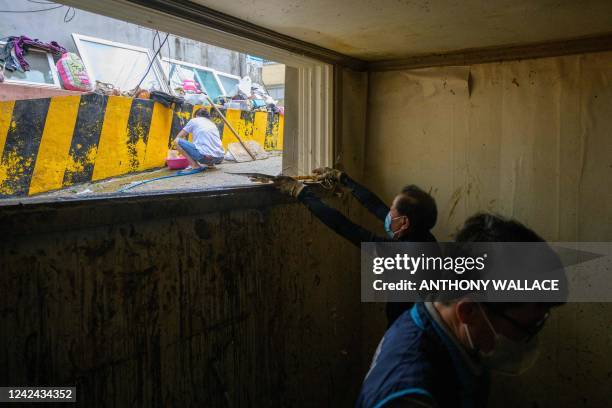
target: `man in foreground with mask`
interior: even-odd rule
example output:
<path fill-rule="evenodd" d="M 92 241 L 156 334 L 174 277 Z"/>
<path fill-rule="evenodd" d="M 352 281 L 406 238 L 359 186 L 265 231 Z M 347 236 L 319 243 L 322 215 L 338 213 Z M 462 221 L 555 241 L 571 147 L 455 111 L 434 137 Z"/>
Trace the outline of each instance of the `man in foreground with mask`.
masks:
<path fill-rule="evenodd" d="M 386 236 L 379 236 L 355 224 L 338 211 L 324 203 L 303 183 L 290 177 L 278 177 L 277 185 L 281 191 L 298 199 L 317 217 L 325 224 L 339 234 L 360 248 L 362 242 L 396 242 L 400 241 L 423 242 L 436 242 L 435 238 L 430 231 L 434 226 L 437 220 L 437 208 L 436 203 L 432 196 L 415 185 L 406 185 L 393 200 L 391 207 L 387 206 L 379 197 L 341 171 L 327 167 L 313 170 L 318 180 L 339 184 L 349 189 L 354 197 L 375 216 L 384 223 Z M 401 314 L 410 307 L 413 303 L 392 302 L 387 303 L 386 312 L 389 326 Z"/>
<path fill-rule="evenodd" d="M 387 331 L 378 346 L 358 399 L 357 407 L 400 407 L 405 408 L 422 407 L 485 407 L 488 399 L 490 371 L 511 375 L 519 375 L 531 366 L 537 357 L 537 335 L 549 316 L 549 310 L 561 303 L 476 303 L 467 295 L 448 302 L 427 302 L 415 304 L 411 310 L 403 313 Z M 486 214 L 479 214 L 468 219 L 457 237 L 456 242 L 544 242 L 536 233 L 517 222 Z"/>

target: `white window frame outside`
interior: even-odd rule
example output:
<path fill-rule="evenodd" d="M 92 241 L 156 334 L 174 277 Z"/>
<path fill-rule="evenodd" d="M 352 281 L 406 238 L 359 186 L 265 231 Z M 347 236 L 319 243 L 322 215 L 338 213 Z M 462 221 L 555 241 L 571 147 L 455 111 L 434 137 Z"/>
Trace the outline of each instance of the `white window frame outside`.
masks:
<path fill-rule="evenodd" d="M 192 68 L 203 70 L 213 73 L 213 77 L 214 77 L 217 84 L 221 90 L 223 95 L 227 95 L 230 90 L 225 89 L 222 82 L 218 77 L 223 76 L 230 78 L 235 79 L 239 81 L 242 77 L 231 74 L 226 73 L 207 67 L 187 62 L 166 57 L 162 57 L 161 61 L 168 64 L 172 63 L 185 66 Z M 162 64 L 162 67 L 167 80 L 169 80 L 169 65 Z"/>
<path fill-rule="evenodd" d="M 166 82 L 168 82 L 170 78 L 169 79 L 170 67 L 169 63 L 186 66 L 186 67 L 198 69 L 206 71 L 211 72 L 219 88 L 225 96 L 225 90 L 222 84 L 217 75 L 217 71 L 211 68 L 199 65 L 165 57 L 160 59 L 165 63 L 169 64 L 167 65 L 162 64 L 162 65 L 166 79 Z"/>
<path fill-rule="evenodd" d="M 160 67 L 157 59 L 155 59 L 150 49 L 117 42 L 75 33 L 71 33 L 80 56 L 91 80 L 92 84 L 95 84 L 97 79 L 92 68 L 93 66 L 90 61 L 86 51 L 80 41 L 87 41 L 120 48 L 146 53 L 150 64 L 153 60 L 152 69 L 156 78 L 165 93 L 169 91 L 162 68 Z"/>
<path fill-rule="evenodd" d="M 5 75 L 4 83 L 11 84 L 25 85 L 29 86 L 45 88 L 54 89 L 62 89 L 57 70 L 52 54 L 46 51 L 34 48 L 30 48 L 28 52 L 35 52 L 42 53 L 46 54 L 48 63 L 51 70 L 52 75 L 54 84 L 41 83 L 39 82 L 34 82 L 16 79 L 10 79 Z M 0 40 L 0 46 L 4 46 L 6 42 Z"/>
<path fill-rule="evenodd" d="M 239 82 L 241 79 L 241 77 L 236 75 L 226 73 L 218 71 L 216 71 L 217 76 L 220 77 L 222 76 L 238 80 Z M 225 87 L 222 88 L 225 90 L 225 95 L 227 95 L 230 90 L 225 89 Z M 219 78 L 219 83 L 220 81 L 223 86 L 222 82 Z"/>

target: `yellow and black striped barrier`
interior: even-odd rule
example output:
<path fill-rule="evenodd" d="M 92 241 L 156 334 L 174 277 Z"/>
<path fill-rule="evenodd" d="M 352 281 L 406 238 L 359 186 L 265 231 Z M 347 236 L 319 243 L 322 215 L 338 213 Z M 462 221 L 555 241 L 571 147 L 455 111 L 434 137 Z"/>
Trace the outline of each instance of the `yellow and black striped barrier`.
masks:
<path fill-rule="evenodd" d="M 0 197 L 10 197 L 30 195 L 58 189 L 79 183 L 100 180 L 125 174 L 164 166 L 170 142 L 191 117 L 197 106 L 185 105 L 173 110 L 153 101 L 116 96 L 106 96 L 95 94 L 87 94 L 80 96 L 66 96 L 27 100 L 0 102 Z M 244 139 L 255 140 L 268 150 L 282 150 L 283 138 L 283 116 L 266 112 L 249 112 L 229 109 L 226 114 L 228 120 Z M 221 118 L 215 117 L 213 112 L 213 120 L 220 129 L 224 147 L 236 140 L 230 130 L 224 128 Z"/>

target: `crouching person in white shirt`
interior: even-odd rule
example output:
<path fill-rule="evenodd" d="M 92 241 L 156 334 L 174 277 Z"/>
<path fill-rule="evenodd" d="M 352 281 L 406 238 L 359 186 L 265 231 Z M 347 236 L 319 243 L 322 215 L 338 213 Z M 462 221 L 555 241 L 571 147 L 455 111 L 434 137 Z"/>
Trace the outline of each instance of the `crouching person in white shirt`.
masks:
<path fill-rule="evenodd" d="M 191 168 L 201 168 L 203 163 L 206 166 L 213 166 L 222 162 L 225 154 L 218 129 L 214 123 L 210 120 L 210 114 L 205 108 L 201 108 L 196 111 L 194 116 L 178 134 L 174 142 L 178 151 L 188 159 Z M 189 133 L 191 133 L 193 142 L 187 140 Z"/>

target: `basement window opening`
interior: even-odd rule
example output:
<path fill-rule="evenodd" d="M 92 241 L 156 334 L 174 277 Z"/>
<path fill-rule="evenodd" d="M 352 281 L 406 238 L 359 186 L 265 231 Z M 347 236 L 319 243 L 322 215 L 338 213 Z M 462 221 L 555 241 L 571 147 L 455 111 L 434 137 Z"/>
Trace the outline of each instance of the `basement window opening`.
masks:
<path fill-rule="evenodd" d="M 179 35 L 79 9 L 70 23 L 62 23 L 65 11 L 59 9 L 30 15 L 22 21 L 17 15 L 13 20 L 14 36 L 25 35 L 45 43 L 57 43 L 65 51 L 54 53 L 32 48 L 22 56 L 31 66 L 21 79 L 14 73 L 5 73 L 6 81 L 0 85 L 0 203 L 57 200 L 78 200 L 97 196 L 126 195 L 205 190 L 239 186 L 258 186 L 247 177 L 236 173 L 307 174 L 314 168 L 331 163 L 331 66 L 280 50 L 249 42 L 247 47 L 233 36 L 208 43 L 199 38 L 203 26 L 190 27 L 190 32 Z M 216 156 L 203 154 L 194 136 L 201 131 L 189 122 L 201 120 L 212 121 L 220 140 Z M 188 169 L 190 152 L 204 169 Z M 182 130 L 187 147 L 173 143 Z M 184 29 L 185 25 L 168 16 L 168 22 Z"/>

